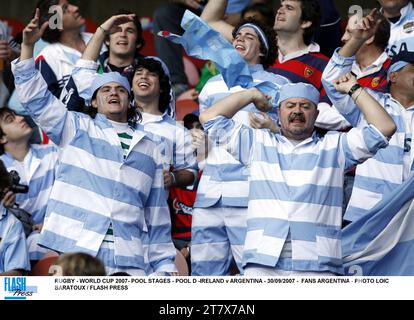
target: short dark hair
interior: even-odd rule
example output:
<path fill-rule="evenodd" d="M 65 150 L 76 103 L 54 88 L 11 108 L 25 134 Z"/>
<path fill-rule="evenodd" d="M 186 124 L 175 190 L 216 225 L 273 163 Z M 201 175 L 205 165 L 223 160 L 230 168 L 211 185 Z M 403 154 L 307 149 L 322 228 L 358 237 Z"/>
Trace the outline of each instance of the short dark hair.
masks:
<path fill-rule="evenodd" d="M 192 129 L 192 127 L 193 123 L 198 122 L 200 122 L 199 117 L 196 115 L 192 113 L 188 113 L 190 114 L 187 114 L 183 117 L 184 127 L 188 129 L 188 130 Z"/>
<path fill-rule="evenodd" d="M 233 38 L 235 38 L 240 27 L 247 23 L 251 23 L 257 26 L 262 29 L 268 42 L 269 49 L 266 55 L 266 49 L 264 44 L 260 37 L 258 37 L 260 42 L 260 52 L 265 55 L 260 57 L 260 64 L 262 64 L 265 70 L 275 62 L 277 56 L 278 50 L 276 39 L 276 33 L 272 28 L 264 26 L 263 24 L 252 18 L 248 18 L 239 22 L 235 27 L 232 32 Z"/>
<path fill-rule="evenodd" d="M 135 73 L 137 69 L 142 68 L 146 69 L 157 74 L 159 78 L 160 90 L 160 95 L 158 109 L 163 115 L 168 108 L 170 103 L 171 97 L 170 90 L 171 92 L 171 87 L 170 80 L 168 76 L 164 71 L 161 62 L 155 59 L 151 58 L 140 57 L 135 60 L 133 68 Z"/>
<path fill-rule="evenodd" d="M 143 32 L 142 25 L 140 21 L 140 19 L 138 15 L 135 15 L 134 19 L 133 17 L 133 22 L 135 25 L 137 29 L 137 35 L 136 46 L 137 46 L 141 45 L 140 50 L 144 47 L 145 43 L 145 41 L 143 37 Z M 127 14 L 125 15 L 135 14 L 132 12 L 124 9 L 120 9 L 116 14 L 116 15 Z"/>
<path fill-rule="evenodd" d="M 41 25 L 45 22 L 49 21 L 53 14 L 49 12 L 50 7 L 53 6 L 59 5 L 59 0 L 39 0 L 37 3 L 36 8 L 39 8 L 40 14 L 39 24 Z M 59 42 L 61 34 L 62 31 L 56 28 L 57 29 L 52 29 L 48 26 L 42 36 L 42 39 L 47 42 L 51 43 L 51 44 Z"/>
<path fill-rule="evenodd" d="M 308 21 L 312 23 L 310 27 L 309 27 L 304 30 L 303 39 L 306 45 L 309 45 L 312 41 L 314 37 L 315 31 L 319 28 L 320 24 L 321 16 L 321 9 L 318 0 L 295 0 L 300 2 L 301 8 L 301 21 L 303 22 Z"/>
<path fill-rule="evenodd" d="M 0 137 L 1 139 L 4 135 L 4 132 L 1 127 L 1 124 L 2 120 L 7 116 L 5 115 L 14 114 L 15 116 L 15 112 L 12 110 L 6 107 L 2 107 L 4 108 L 0 108 Z M 0 155 L 2 155 L 5 153 L 4 144 L 0 144 Z"/>
<path fill-rule="evenodd" d="M 374 45 L 384 51 L 387 48 L 390 36 L 390 32 L 391 26 L 390 28 L 390 23 L 387 18 L 386 18 L 381 14 L 380 19 L 381 17 L 381 21 L 379 24 L 374 37 L 374 42 L 373 40 Z"/>

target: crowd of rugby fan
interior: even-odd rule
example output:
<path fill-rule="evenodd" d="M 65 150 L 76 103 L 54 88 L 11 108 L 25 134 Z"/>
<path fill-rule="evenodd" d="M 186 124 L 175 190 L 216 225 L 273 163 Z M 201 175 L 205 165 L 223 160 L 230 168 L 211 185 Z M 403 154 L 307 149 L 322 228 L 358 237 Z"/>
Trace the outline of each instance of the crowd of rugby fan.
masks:
<path fill-rule="evenodd" d="M 414 20 L 414 5 L 408 0 L 378 0 L 378 6 L 342 21 L 331 0 L 282 0 L 279 8 L 271 8 L 267 1 L 231 0 L 176 0 L 159 7 L 152 16 L 155 49 L 152 57 L 141 54 L 146 45 L 139 15 L 123 9 L 98 25 L 94 34 L 84 32 L 85 20 L 78 8 L 66 0 L 39 0 L 31 19 L 19 35 L 13 37 L 4 22 L 0 22 L 0 197 L 0 275 L 33 274 L 42 260 L 51 259 L 62 266 L 65 275 L 244 275 L 249 276 L 342 275 L 344 271 L 341 249 L 341 228 L 361 218 L 384 197 L 409 177 L 414 155 L 411 151 L 411 130 L 414 126 Z M 186 9 L 196 14 L 186 16 L 216 31 L 209 39 L 193 39 L 189 43 L 207 50 L 217 37 L 224 37 L 231 45 L 215 50 L 209 61 L 194 60 L 185 55 L 182 46 L 156 35 L 160 30 L 183 35 L 180 23 Z M 233 81 L 243 65 L 250 75 L 249 86 Z M 258 84 L 271 82 L 271 95 Z M 196 83 L 190 76 L 190 67 L 197 68 Z M 184 255 L 189 268 L 177 267 Z M 54 13 L 48 13 L 54 4 L 62 8 Z M 243 62 L 235 69 L 234 60 Z"/>

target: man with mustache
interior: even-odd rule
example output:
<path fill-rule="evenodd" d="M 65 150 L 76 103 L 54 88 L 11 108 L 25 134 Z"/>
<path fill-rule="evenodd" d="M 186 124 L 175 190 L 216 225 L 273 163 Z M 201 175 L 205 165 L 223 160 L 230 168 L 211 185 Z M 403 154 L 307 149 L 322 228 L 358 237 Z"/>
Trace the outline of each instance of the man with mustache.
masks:
<path fill-rule="evenodd" d="M 281 134 L 274 134 L 266 130 L 255 130 L 235 122 L 230 118 L 247 104 L 254 103 L 259 110 L 269 109 L 268 97 L 255 88 L 236 93 L 221 100 L 200 115 L 200 119 L 204 127 L 215 142 L 232 151 L 232 156 L 250 167 L 247 231 L 243 254 L 243 267 L 247 276 L 331 275 L 343 273 L 341 246 L 342 200 L 343 170 L 372 157 L 379 149 L 388 146 L 388 140 L 396 130 L 396 125 L 386 111 L 366 92 L 362 90 L 352 91 L 357 80 L 349 74 L 335 82 L 335 88 L 342 93 L 349 92 L 368 122 L 365 127 L 351 130 L 347 133 L 331 132 L 320 138 L 313 130 L 318 111 L 319 93 L 312 85 L 303 83 L 283 85 L 280 90 L 279 111 Z"/>

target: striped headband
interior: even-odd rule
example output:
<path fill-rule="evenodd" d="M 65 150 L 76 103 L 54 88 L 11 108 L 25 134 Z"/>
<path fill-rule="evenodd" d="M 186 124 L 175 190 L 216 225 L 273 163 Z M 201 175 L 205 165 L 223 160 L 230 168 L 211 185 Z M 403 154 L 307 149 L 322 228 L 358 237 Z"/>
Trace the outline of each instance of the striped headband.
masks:
<path fill-rule="evenodd" d="M 255 31 L 258 36 L 262 41 L 265 47 L 266 51 L 266 57 L 267 57 L 269 49 L 269 44 L 264 32 L 263 31 L 261 28 L 254 24 L 250 23 L 246 23 L 242 25 L 241 25 L 237 31 L 236 34 L 239 33 L 239 32 L 242 28 L 249 27 L 255 30 Z"/>

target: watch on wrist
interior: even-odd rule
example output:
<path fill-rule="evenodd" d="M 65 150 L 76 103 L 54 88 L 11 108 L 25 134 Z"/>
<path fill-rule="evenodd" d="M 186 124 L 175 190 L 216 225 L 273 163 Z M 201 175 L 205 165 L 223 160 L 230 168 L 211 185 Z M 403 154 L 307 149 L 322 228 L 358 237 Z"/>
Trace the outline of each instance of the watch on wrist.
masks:
<path fill-rule="evenodd" d="M 348 92 L 348 95 L 352 97 L 353 94 L 360 88 L 361 88 L 361 85 L 359 83 L 355 83 L 357 84 L 354 84 Z"/>

